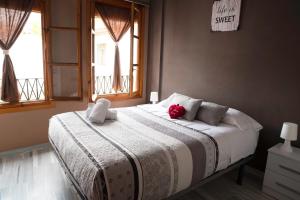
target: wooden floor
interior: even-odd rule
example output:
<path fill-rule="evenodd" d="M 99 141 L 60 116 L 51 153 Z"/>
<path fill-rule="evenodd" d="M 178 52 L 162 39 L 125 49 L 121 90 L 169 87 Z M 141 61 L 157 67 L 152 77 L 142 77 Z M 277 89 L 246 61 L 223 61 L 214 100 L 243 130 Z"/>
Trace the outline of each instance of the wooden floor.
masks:
<path fill-rule="evenodd" d="M 33 150 L 8 156 L 4 156 L 0 157 L 0 200 L 49 200 L 76 200 L 80 199 L 72 185 L 64 173 L 53 152 L 49 146 L 45 146 Z M 261 192 L 262 179 L 257 176 L 247 173 L 244 182 L 243 186 L 239 186 L 235 182 L 237 172 L 233 171 L 228 174 L 213 181 L 181 197 L 176 198 L 179 200 L 274 200 L 270 197 Z"/>

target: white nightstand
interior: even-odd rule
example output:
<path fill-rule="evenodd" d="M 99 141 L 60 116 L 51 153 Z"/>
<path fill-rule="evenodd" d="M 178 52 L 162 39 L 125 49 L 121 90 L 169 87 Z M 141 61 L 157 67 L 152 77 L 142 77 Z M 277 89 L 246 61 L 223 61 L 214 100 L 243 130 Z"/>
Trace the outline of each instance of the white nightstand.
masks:
<path fill-rule="evenodd" d="M 264 178 L 263 189 L 264 192 L 280 200 L 300 200 L 300 149 L 293 147 L 293 153 L 287 153 L 280 150 L 281 143 L 269 149 L 267 164 Z"/>

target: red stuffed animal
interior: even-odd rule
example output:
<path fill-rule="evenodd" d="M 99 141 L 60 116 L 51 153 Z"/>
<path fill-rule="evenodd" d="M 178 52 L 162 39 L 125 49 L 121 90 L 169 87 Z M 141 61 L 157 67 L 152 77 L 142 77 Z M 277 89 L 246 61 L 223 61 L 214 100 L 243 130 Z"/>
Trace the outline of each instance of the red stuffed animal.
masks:
<path fill-rule="evenodd" d="M 177 119 L 181 117 L 185 114 L 185 109 L 184 107 L 179 105 L 179 104 L 176 105 L 175 103 L 173 106 L 172 104 L 169 108 L 169 113 L 168 111 L 170 118 L 175 119 Z"/>

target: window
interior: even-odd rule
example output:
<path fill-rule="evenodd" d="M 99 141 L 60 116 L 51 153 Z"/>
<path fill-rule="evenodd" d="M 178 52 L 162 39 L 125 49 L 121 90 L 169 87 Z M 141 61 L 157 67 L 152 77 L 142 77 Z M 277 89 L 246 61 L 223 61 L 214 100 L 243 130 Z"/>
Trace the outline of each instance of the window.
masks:
<path fill-rule="evenodd" d="M 36 11 L 32 11 L 22 31 L 17 39 L 9 51 L 9 54 L 13 63 L 13 65 L 17 81 L 18 89 L 20 97 L 20 103 L 36 103 L 36 102 L 48 100 L 48 96 L 46 92 L 45 84 L 44 67 L 43 35 L 42 30 L 42 12 L 34 10 Z M 0 79 L 2 79 L 2 71 L 4 56 L 1 52 L 0 54 Z M 1 107 L 8 103 L 0 100 L 0 101 Z M 0 90 L 1 88 L 2 80 L 0 80 Z"/>
<path fill-rule="evenodd" d="M 92 4 L 92 16 L 91 44 L 92 48 L 91 57 L 91 88 L 90 97 L 95 94 L 99 96 L 112 97 L 138 97 L 142 95 L 142 87 L 143 51 L 143 29 L 144 7 L 136 4 L 122 1 L 113 1 L 113 4 L 109 4 L 109 1 L 101 1 L 110 6 L 125 8 L 130 12 L 130 26 L 126 32 L 123 35 L 117 44 L 113 40 L 107 27 L 97 9 Z M 119 51 L 120 69 L 120 83 L 121 87 L 118 89 L 113 88 L 114 77 L 115 49 L 118 44 Z"/>
<path fill-rule="evenodd" d="M 96 57 L 97 63 L 95 63 L 99 66 L 106 66 L 106 62 L 107 58 L 105 57 L 107 57 L 106 53 L 107 49 L 107 44 L 105 43 L 99 43 L 101 44 L 97 44 L 97 50 L 95 56 L 96 54 Z"/>
<path fill-rule="evenodd" d="M 73 100 L 82 100 L 83 95 L 82 88 L 81 50 L 81 8 L 82 0 L 52 0 L 48 2 L 48 11 L 47 15 L 48 23 L 46 38 L 48 43 L 47 62 L 49 66 L 50 87 L 49 91 L 52 99 L 57 100 Z"/>

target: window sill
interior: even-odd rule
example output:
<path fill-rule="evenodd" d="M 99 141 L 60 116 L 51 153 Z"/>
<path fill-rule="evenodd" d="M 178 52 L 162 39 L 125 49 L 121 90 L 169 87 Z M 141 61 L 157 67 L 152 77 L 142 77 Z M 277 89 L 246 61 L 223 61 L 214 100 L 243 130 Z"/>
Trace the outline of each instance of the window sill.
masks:
<path fill-rule="evenodd" d="M 55 104 L 54 101 L 46 101 L 46 100 L 44 101 L 26 102 L 21 102 L 12 104 L 6 103 L 8 104 L 0 104 L 0 114 L 8 113 L 21 112 L 36 110 L 41 109 L 50 108 L 54 107 Z"/>
<path fill-rule="evenodd" d="M 142 97 L 141 95 L 136 95 L 138 94 L 131 96 L 128 94 L 108 94 L 106 95 L 98 95 L 95 101 L 98 99 L 103 98 L 105 98 L 111 101 L 123 101 L 133 99 L 143 98 Z M 93 102 L 91 98 L 90 101 L 91 102 Z"/>

